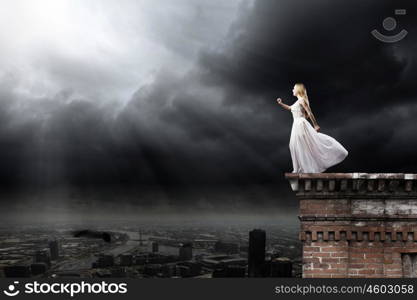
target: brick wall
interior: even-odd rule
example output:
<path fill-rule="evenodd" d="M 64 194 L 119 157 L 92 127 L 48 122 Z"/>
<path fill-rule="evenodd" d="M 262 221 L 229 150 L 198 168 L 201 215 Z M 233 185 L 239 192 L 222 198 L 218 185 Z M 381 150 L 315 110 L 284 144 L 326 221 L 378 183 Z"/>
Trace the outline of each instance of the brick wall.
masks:
<path fill-rule="evenodd" d="M 393 174 L 341 173 L 301 174 L 287 173 L 286 177 L 289 181 L 299 203 L 299 210 L 300 228 L 299 237 L 303 244 L 303 277 L 375 277 L 379 278 L 388 277 L 416 277 L 417 271 L 417 174 Z"/>

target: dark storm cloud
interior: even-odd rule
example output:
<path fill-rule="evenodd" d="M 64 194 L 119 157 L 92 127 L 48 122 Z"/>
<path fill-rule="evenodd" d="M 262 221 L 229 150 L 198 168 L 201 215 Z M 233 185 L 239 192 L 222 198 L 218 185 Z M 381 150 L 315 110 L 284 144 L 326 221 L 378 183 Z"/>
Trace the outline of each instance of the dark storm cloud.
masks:
<path fill-rule="evenodd" d="M 243 21 L 237 21 L 232 27 L 237 33 L 229 34 L 235 38 L 228 40 L 228 48 L 221 53 L 207 52 L 201 56 L 201 63 L 208 70 L 206 80 L 212 84 L 221 85 L 227 84 L 249 92 L 267 95 L 280 89 L 289 89 L 294 81 L 304 81 L 311 86 L 311 92 L 320 96 L 320 101 L 335 102 L 334 97 L 344 97 L 362 90 L 373 89 L 380 93 L 400 82 L 400 77 L 414 58 L 413 53 L 414 41 L 412 35 L 400 44 L 386 45 L 371 37 L 370 30 L 380 26 L 383 18 L 392 14 L 398 2 L 387 4 L 383 1 L 354 2 L 338 1 L 257 1 L 254 8 Z M 402 19 L 412 32 L 412 11 Z M 401 83 L 401 87 L 410 87 L 409 80 Z M 344 104 L 341 100 L 337 105 Z M 410 0 L 406 6 L 411 6 Z M 408 70 L 409 75 L 414 70 Z M 375 103 L 365 103 L 370 106 Z M 231 98 L 229 102 L 237 99 Z"/>
<path fill-rule="evenodd" d="M 306 83 L 313 108 L 323 132 L 335 137 L 349 150 L 346 161 L 328 171 L 357 172 L 417 172 L 413 123 L 417 111 L 414 81 L 416 77 L 416 41 L 412 2 L 356 1 L 262 1 L 242 2 L 236 15 L 224 17 L 235 18 L 223 40 L 216 48 L 194 41 L 200 51 L 197 63 L 187 72 L 181 72 L 167 65 L 155 72 L 152 82 L 142 85 L 122 108 L 115 108 L 113 102 L 100 102 L 93 88 L 86 98 L 76 93 L 78 88 L 111 81 L 112 75 L 101 74 L 97 81 L 80 79 L 96 73 L 80 73 L 76 66 L 63 69 L 58 56 L 38 61 L 59 77 L 61 91 L 52 97 L 43 97 L 34 102 L 29 99 L 14 99 L 13 88 L 18 85 L 12 81 L 1 86 L 1 131 L 0 176 L 2 185 L 39 193 L 57 186 L 67 187 L 72 197 L 105 204 L 110 202 L 152 205 L 194 206 L 203 210 L 215 207 L 274 206 L 296 206 L 291 200 L 288 184 L 283 178 L 283 173 L 291 171 L 291 160 L 288 145 L 292 119 L 290 114 L 277 105 L 275 100 L 279 95 L 288 103 L 292 103 L 290 92 L 294 83 L 300 81 Z M 382 19 L 392 15 L 395 8 L 408 8 L 407 16 L 398 16 L 399 26 L 404 26 L 410 33 L 405 40 L 395 44 L 383 44 L 369 35 L 372 29 L 381 27 Z M 163 40 L 163 44 L 183 57 L 195 53 L 183 43 L 175 46 L 176 39 Z M 188 37 L 205 33 L 201 27 L 193 31 L 190 22 L 198 22 L 199 16 L 208 23 L 206 12 L 186 20 Z M 162 22 L 157 33 L 170 27 Z"/>

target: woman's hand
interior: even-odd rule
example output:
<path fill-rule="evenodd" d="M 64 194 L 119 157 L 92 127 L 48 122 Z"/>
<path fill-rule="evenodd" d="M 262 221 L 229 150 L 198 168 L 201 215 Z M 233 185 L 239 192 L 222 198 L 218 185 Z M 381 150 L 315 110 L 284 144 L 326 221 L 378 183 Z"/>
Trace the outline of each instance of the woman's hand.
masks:
<path fill-rule="evenodd" d="M 278 104 L 282 106 L 284 109 L 291 110 L 291 107 L 283 103 L 281 98 L 277 98 L 277 100 Z"/>

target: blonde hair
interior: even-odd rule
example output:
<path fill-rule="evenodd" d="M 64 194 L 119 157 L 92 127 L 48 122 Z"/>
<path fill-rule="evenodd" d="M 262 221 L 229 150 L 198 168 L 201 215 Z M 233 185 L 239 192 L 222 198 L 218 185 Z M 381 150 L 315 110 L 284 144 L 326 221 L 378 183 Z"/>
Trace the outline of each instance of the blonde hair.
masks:
<path fill-rule="evenodd" d="M 302 83 L 296 83 L 295 85 L 297 93 L 301 98 L 305 99 L 306 102 L 309 106 L 309 101 L 306 88 L 304 84 Z"/>
<path fill-rule="evenodd" d="M 304 111 L 304 113 L 307 119 L 307 116 L 310 117 L 311 121 L 312 121 L 314 126 L 318 126 L 317 122 L 311 110 L 309 103 L 309 101 L 306 88 L 304 84 L 302 83 L 296 83 L 295 86 L 296 90 L 296 94 L 301 97 L 305 101 L 306 105 L 307 111 Z"/>

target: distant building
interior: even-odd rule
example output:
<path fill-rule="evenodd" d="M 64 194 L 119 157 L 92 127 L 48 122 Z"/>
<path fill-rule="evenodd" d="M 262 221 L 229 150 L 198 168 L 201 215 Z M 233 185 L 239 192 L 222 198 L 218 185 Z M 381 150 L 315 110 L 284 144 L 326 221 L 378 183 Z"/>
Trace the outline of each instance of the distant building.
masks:
<path fill-rule="evenodd" d="M 220 266 L 215 269 L 212 274 L 213 279 L 214 278 L 231 277 L 245 277 L 246 271 L 246 266 L 240 265 L 227 265 L 223 266 Z"/>
<path fill-rule="evenodd" d="M 217 240 L 213 239 L 204 239 L 198 238 L 200 239 L 194 239 L 192 243 L 193 243 L 193 248 L 200 248 L 202 249 L 213 248 Z"/>
<path fill-rule="evenodd" d="M 5 266 L 3 271 L 4 271 L 5 278 L 6 277 L 30 277 L 31 275 L 31 270 L 30 265 L 26 264 L 21 264 L 23 265 L 19 265 Z"/>
<path fill-rule="evenodd" d="M 131 254 L 121 254 L 120 257 L 120 265 L 123 266 L 131 266 L 133 263 L 133 255 Z"/>
<path fill-rule="evenodd" d="M 261 277 L 270 277 L 271 273 L 271 260 L 267 259 L 269 260 L 265 260 L 261 268 Z"/>
<path fill-rule="evenodd" d="M 249 246 L 247 245 L 240 245 L 239 249 L 241 253 L 242 252 L 248 252 L 249 248 Z"/>
<path fill-rule="evenodd" d="M 159 244 L 156 242 L 152 242 L 152 252 L 158 252 L 159 250 Z"/>
<path fill-rule="evenodd" d="M 164 263 L 168 263 L 175 262 L 179 261 L 179 256 L 177 255 L 164 255 Z"/>
<path fill-rule="evenodd" d="M 96 276 L 102 278 L 108 278 L 112 277 L 112 274 L 110 270 L 106 269 L 100 269 L 95 272 L 95 274 Z"/>
<path fill-rule="evenodd" d="M 113 268 L 111 271 L 111 277 L 127 277 L 127 271 L 125 267 L 116 267 L 118 268 Z"/>
<path fill-rule="evenodd" d="M 239 244 L 230 242 L 217 241 L 214 246 L 214 250 L 217 252 L 225 253 L 230 254 L 238 254 L 239 252 Z"/>
<path fill-rule="evenodd" d="M 34 261 L 36 263 L 44 262 L 49 268 L 51 265 L 51 260 L 50 253 L 49 249 L 43 249 L 41 250 L 37 250 L 35 254 Z"/>
<path fill-rule="evenodd" d="M 192 255 L 192 243 L 186 243 L 182 245 L 179 250 L 179 259 L 182 260 L 191 260 L 193 256 Z"/>
<path fill-rule="evenodd" d="M 137 265 L 143 265 L 147 263 L 147 256 L 145 255 L 138 255 L 136 256 L 135 256 L 134 260 L 134 264 Z"/>
<path fill-rule="evenodd" d="M 248 264 L 248 277 L 263 277 L 264 273 L 265 255 L 266 235 L 265 231 L 260 229 L 255 229 L 249 232 L 249 241 Z"/>
<path fill-rule="evenodd" d="M 163 265 L 162 264 L 161 270 L 163 278 L 164 277 L 170 278 L 171 277 L 176 276 L 180 276 L 180 269 L 177 265 L 176 263 L 167 263 Z"/>
<path fill-rule="evenodd" d="M 162 265 L 160 264 L 148 264 L 144 266 L 144 272 L 143 270 L 144 275 L 151 276 L 156 276 L 161 272 L 162 274 Z"/>
<path fill-rule="evenodd" d="M 286 257 L 282 257 L 280 258 L 275 258 L 271 260 L 270 273 L 270 277 L 292 277 L 292 263 L 290 259 Z"/>
<path fill-rule="evenodd" d="M 266 251 L 266 259 L 268 259 L 268 258 L 272 260 L 275 258 L 277 258 L 281 256 L 280 251 L 272 250 L 268 250 L 270 251 Z"/>
<path fill-rule="evenodd" d="M 233 258 L 228 258 L 221 261 L 221 264 L 226 266 L 233 265 L 237 265 L 246 266 L 247 264 L 247 259 L 239 257 L 231 257 Z"/>
<path fill-rule="evenodd" d="M 64 271 L 62 272 L 58 272 L 53 274 L 52 277 L 55 278 L 60 277 L 64 278 L 71 277 L 82 277 L 80 272 L 76 271 Z"/>
<path fill-rule="evenodd" d="M 43 262 L 38 262 L 40 263 L 35 263 L 31 264 L 31 274 L 34 275 L 42 274 L 46 272 L 48 268 L 48 266 Z"/>
<path fill-rule="evenodd" d="M 191 272 L 191 268 L 189 266 L 181 265 L 176 266 L 179 268 L 179 272 L 181 277 L 192 277 Z"/>
<path fill-rule="evenodd" d="M 181 269 L 180 268 L 180 273 L 182 271 L 181 276 L 184 277 L 191 277 L 200 275 L 202 268 L 202 264 L 198 262 L 192 261 L 184 261 L 186 262 L 181 262 L 176 265 L 180 267 L 185 266 L 188 268 L 185 272 L 185 269 Z"/>
<path fill-rule="evenodd" d="M 169 262 L 168 260 L 167 262 L 167 257 L 158 253 L 152 253 L 151 251 L 147 257 L 147 263 L 154 264 L 163 264 Z"/>
<path fill-rule="evenodd" d="M 114 256 L 111 254 L 100 254 L 98 257 L 98 259 L 96 265 L 97 268 L 102 268 L 109 267 L 114 265 Z"/>
<path fill-rule="evenodd" d="M 248 261 L 244 258 L 228 255 L 213 255 L 211 256 L 207 256 L 201 259 L 201 260 L 202 265 L 208 268 L 213 270 L 219 267 L 222 267 L 232 265 L 237 265 L 246 266 Z"/>
<path fill-rule="evenodd" d="M 59 258 L 59 250 L 60 246 L 58 240 L 54 239 L 56 240 L 50 240 L 48 244 L 49 244 L 50 255 L 52 260 L 55 260 Z"/>

